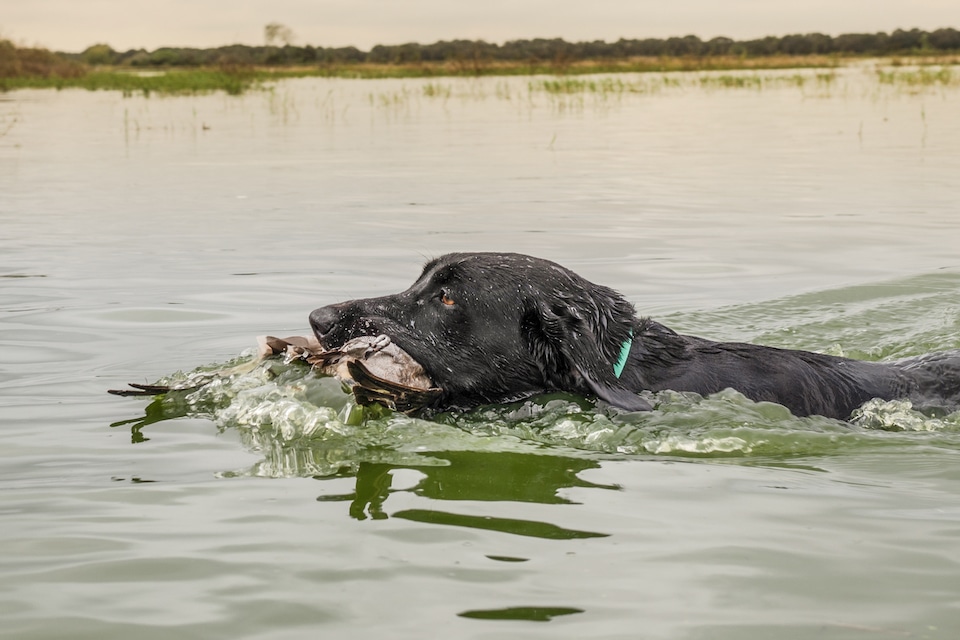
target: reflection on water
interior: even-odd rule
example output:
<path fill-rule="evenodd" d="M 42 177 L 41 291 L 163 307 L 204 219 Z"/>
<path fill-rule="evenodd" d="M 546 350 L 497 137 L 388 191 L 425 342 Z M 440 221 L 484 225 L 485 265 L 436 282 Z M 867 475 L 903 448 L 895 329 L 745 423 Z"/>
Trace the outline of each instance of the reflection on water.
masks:
<path fill-rule="evenodd" d="M 571 502 L 559 494 L 564 488 L 577 487 L 618 489 L 584 481 L 577 476 L 580 471 L 600 467 L 597 461 L 541 454 L 503 452 L 448 451 L 430 454 L 431 464 L 414 468 L 424 475 L 414 487 L 398 489 L 392 487 L 395 470 L 403 468 L 396 465 L 361 462 L 354 473 L 356 484 L 355 491 L 349 494 L 323 494 L 316 499 L 323 502 L 350 502 L 349 515 L 357 520 L 388 518 L 383 506 L 390 494 L 396 491 L 406 491 L 431 500 L 528 502 L 546 504 L 565 504 Z M 602 537 L 606 534 L 568 529 L 544 522 L 454 513 L 433 508 L 399 510 L 388 516 L 419 522 L 467 527 L 549 539 L 568 539 Z"/>
<path fill-rule="evenodd" d="M 582 609 L 567 607 L 509 607 L 509 608 L 490 610 L 475 610 L 460 612 L 459 617 L 490 620 L 522 620 L 546 622 L 558 616 L 583 613 Z"/>

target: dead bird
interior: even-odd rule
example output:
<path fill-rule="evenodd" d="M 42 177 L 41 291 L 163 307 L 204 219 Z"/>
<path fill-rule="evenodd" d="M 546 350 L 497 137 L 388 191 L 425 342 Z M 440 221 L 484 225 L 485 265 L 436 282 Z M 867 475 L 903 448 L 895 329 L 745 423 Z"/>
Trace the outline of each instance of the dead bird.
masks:
<path fill-rule="evenodd" d="M 441 394 L 421 365 L 385 335 L 363 336 L 348 341 L 336 349 L 324 350 L 316 338 L 299 336 L 288 338 L 265 337 L 259 340 L 261 357 L 284 354 L 288 361 L 301 358 L 323 374 L 335 376 L 351 389 L 358 403 L 362 405 L 380 404 L 405 413 L 412 413 L 433 403 Z"/>
<path fill-rule="evenodd" d="M 166 385 L 129 383 L 130 389 L 108 390 L 111 394 L 125 396 L 150 396 L 173 392 L 191 392 L 208 384 L 214 380 L 252 371 L 265 359 L 276 356 L 283 356 L 286 362 L 301 360 L 309 364 L 320 374 L 334 376 L 350 389 L 359 405 L 379 404 L 404 413 L 413 413 L 433 403 L 443 391 L 436 387 L 421 365 L 385 335 L 359 337 L 346 342 L 338 348 L 325 350 L 314 336 L 296 336 L 281 338 L 270 336 L 258 336 L 258 352 L 255 359 L 236 366 L 206 373 L 179 384 Z"/>

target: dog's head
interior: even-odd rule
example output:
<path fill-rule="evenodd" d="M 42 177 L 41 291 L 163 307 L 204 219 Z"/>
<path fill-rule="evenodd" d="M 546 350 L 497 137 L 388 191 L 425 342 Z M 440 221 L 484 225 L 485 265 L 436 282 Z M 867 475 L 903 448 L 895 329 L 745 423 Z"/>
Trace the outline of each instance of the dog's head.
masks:
<path fill-rule="evenodd" d="M 443 389 L 442 405 L 463 407 L 518 399 L 538 392 L 554 390 L 595 395 L 615 405 L 634 410 L 649 410 L 649 404 L 622 386 L 613 370 L 624 344 L 629 341 L 636 321 L 633 306 L 613 290 L 594 284 L 552 262 L 523 255 L 504 253 L 449 254 L 428 262 L 417 282 L 404 292 L 383 297 L 353 300 L 318 308 L 309 315 L 313 331 L 325 348 L 334 348 L 355 337 L 386 334 L 422 365 L 435 383 Z"/>

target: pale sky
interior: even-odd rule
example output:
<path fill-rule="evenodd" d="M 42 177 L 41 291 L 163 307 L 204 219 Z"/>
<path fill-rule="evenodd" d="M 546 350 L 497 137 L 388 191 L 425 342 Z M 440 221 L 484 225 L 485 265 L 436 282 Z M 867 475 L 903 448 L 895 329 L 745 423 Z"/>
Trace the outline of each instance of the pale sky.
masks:
<path fill-rule="evenodd" d="M 697 35 L 704 39 L 722 35 L 738 39 L 811 32 L 831 34 L 884 31 L 917 27 L 928 31 L 943 27 L 960 28 L 960 0 L 675 0 L 483 0 L 466 2 L 453 0 L 135 0 L 0 0 L 0 36 L 23 45 L 37 45 L 64 51 L 80 51 L 95 43 L 107 43 L 117 50 L 171 46 L 210 47 L 229 44 L 263 44 L 263 26 L 276 21 L 293 29 L 296 44 L 323 46 L 353 46 L 366 50 L 375 44 L 427 43 L 453 39 L 481 39 L 498 43 L 513 39 L 561 37 L 569 41 Z"/>

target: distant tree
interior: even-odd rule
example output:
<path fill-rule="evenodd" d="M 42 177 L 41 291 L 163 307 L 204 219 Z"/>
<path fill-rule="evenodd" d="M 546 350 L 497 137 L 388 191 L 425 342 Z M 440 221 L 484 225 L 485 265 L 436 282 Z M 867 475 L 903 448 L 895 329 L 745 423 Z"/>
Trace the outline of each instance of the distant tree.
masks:
<path fill-rule="evenodd" d="M 81 54 L 81 60 L 86 63 L 92 65 L 101 65 L 114 64 L 118 55 L 108 44 L 95 44 L 84 50 Z"/>
<path fill-rule="evenodd" d="M 880 54 L 884 52 L 886 48 L 887 35 L 883 32 L 874 34 L 843 34 L 833 39 L 834 51 L 841 53 L 870 54 Z"/>
<path fill-rule="evenodd" d="M 252 47 L 244 45 L 229 45 L 217 48 L 216 52 L 215 62 L 219 65 L 237 65 L 242 66 L 258 64 L 261 60 L 264 47 Z"/>
<path fill-rule="evenodd" d="M 810 43 L 812 53 L 817 54 L 827 54 L 833 52 L 833 38 L 827 35 L 818 33 L 812 33 L 805 36 Z"/>
<path fill-rule="evenodd" d="M 271 22 L 264 27 L 265 46 L 233 45 L 211 49 L 179 48 L 162 48 L 149 52 L 143 49 L 118 52 L 105 44 L 96 44 L 79 53 L 58 55 L 58 60 L 76 63 L 142 66 L 175 66 L 337 64 L 368 62 L 385 64 L 433 62 L 446 62 L 464 72 L 482 74 L 495 61 L 525 61 L 534 66 L 550 65 L 560 73 L 575 61 L 590 59 L 625 59 L 636 57 L 733 55 L 737 56 L 808 55 L 812 54 L 893 55 L 939 52 L 960 52 L 960 31 L 953 28 L 942 28 L 932 32 L 899 29 L 891 33 L 843 34 L 833 37 L 819 33 L 799 34 L 738 41 L 723 36 L 704 41 L 694 35 L 667 38 L 623 39 L 609 43 L 604 41 L 568 42 L 560 38 L 515 40 L 500 45 L 479 40 L 440 41 L 430 44 L 377 45 L 365 52 L 354 47 L 329 48 L 293 45 L 294 32 L 281 23 Z M 19 74 L 39 63 L 32 62 L 53 54 L 32 49 L 21 49 L 0 38 L 0 74 Z M 63 73 L 76 73 L 73 68 L 64 67 Z"/>
<path fill-rule="evenodd" d="M 805 55 L 813 53 L 813 49 L 811 41 L 807 37 L 800 35 L 788 35 L 780 39 L 779 52 L 788 55 Z"/>
<path fill-rule="evenodd" d="M 149 53 L 144 49 L 133 49 L 123 52 L 118 52 L 115 57 L 113 64 L 117 65 L 132 66 L 145 66 L 149 65 Z"/>
<path fill-rule="evenodd" d="M 703 44 L 707 55 L 727 55 L 731 54 L 731 49 L 735 42 L 735 41 L 727 37 L 715 37 Z"/>
<path fill-rule="evenodd" d="M 375 45 L 369 52 L 366 57 L 367 62 L 384 64 L 389 63 L 391 58 L 390 47 L 382 45 Z"/>
<path fill-rule="evenodd" d="M 421 61 L 421 48 L 419 44 L 415 43 L 408 43 L 393 48 L 392 57 L 392 62 L 397 63 L 417 63 Z"/>
<path fill-rule="evenodd" d="M 291 45 L 295 38 L 294 33 L 291 29 L 280 23 L 276 22 L 270 22 L 264 28 L 264 34 L 265 42 L 268 46 L 275 45 Z"/>
<path fill-rule="evenodd" d="M 952 28 L 945 28 L 936 30 L 929 34 L 929 43 L 932 48 L 944 51 L 960 51 L 960 31 Z"/>
<path fill-rule="evenodd" d="M 157 49 L 150 53 L 148 59 L 147 64 L 154 66 L 178 66 L 188 64 L 183 53 L 187 50 L 182 49 L 165 47 Z"/>
<path fill-rule="evenodd" d="M 761 39 L 746 41 L 741 42 L 748 55 L 759 56 L 764 56 L 775 55 L 779 52 L 780 38 L 769 36 Z"/>
<path fill-rule="evenodd" d="M 364 52 L 353 46 L 325 50 L 325 58 L 331 62 L 346 63 L 358 63 L 365 60 L 365 56 Z"/>
<path fill-rule="evenodd" d="M 908 31 L 897 29 L 890 35 L 889 40 L 890 53 L 905 52 L 921 49 L 923 44 L 922 40 L 923 32 L 916 28 Z"/>
<path fill-rule="evenodd" d="M 675 56 L 697 56 L 702 55 L 703 43 L 697 36 L 689 35 L 682 38 L 672 37 L 666 40 L 663 51 L 666 55 Z"/>

